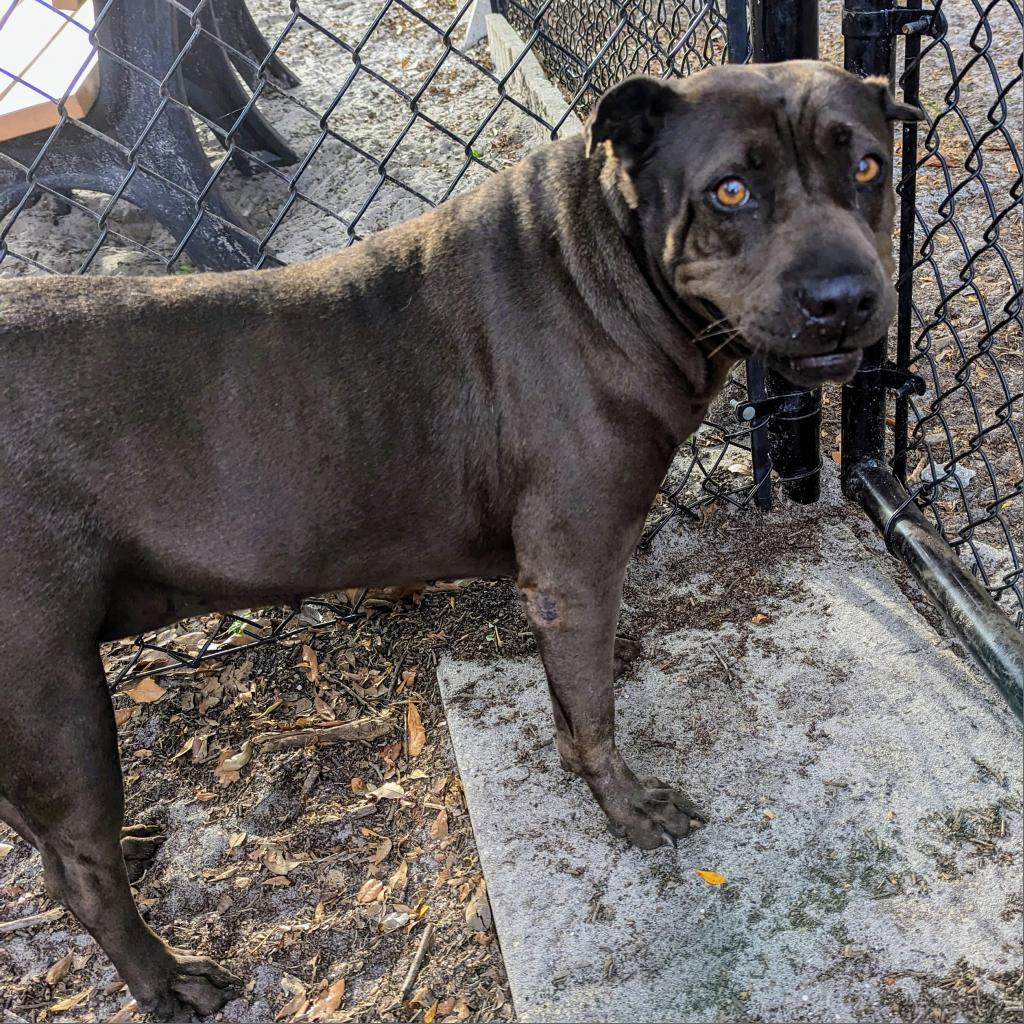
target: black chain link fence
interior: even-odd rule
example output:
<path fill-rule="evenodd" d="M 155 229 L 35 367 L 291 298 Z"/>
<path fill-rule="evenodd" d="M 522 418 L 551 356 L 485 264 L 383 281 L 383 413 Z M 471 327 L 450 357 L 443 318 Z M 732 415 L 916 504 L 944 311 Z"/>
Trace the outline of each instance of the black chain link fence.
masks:
<path fill-rule="evenodd" d="M 509 66 L 495 66 L 472 0 L 351 0 L 85 0 L 0 0 L 0 276 L 43 272 L 150 273 L 265 266 L 315 257 L 436 206 L 559 133 L 572 132 L 602 89 L 630 73 L 685 75 L 726 59 L 726 16 L 719 0 L 548 0 L 536 4 L 499 0 L 494 6 L 526 45 Z M 953 545 L 975 562 L 994 596 L 1022 607 L 1021 558 L 1021 288 L 1013 253 L 1020 240 L 1021 166 L 1014 130 L 1020 110 L 1020 10 L 1012 0 L 959 0 L 955 15 L 946 1 L 949 27 L 941 38 L 924 43 L 922 100 L 932 120 L 900 190 L 917 226 L 911 310 L 903 317 L 901 363 L 927 378 L 930 393 L 895 408 L 896 462 Z M 712 502 L 747 505 L 756 491 L 748 427 L 738 425 L 732 409 L 747 397 L 741 370 L 712 409 L 711 419 L 681 450 L 648 522 L 650 536 L 676 516 L 699 517 Z M 191 634 L 150 637 L 117 663 L 121 675 L 179 665 L 359 613 L 359 594 L 202 623 Z M 538 106 L 523 77 L 535 55 L 561 101 Z M 33 57 L 33 39 L 64 47 L 59 75 Z M 988 84 L 976 95 L 965 88 L 978 78 Z"/>
<path fill-rule="evenodd" d="M 901 83 L 908 99 L 924 108 L 928 124 L 906 128 L 901 139 L 903 170 L 898 189 L 902 210 L 901 264 L 904 299 L 897 328 L 897 364 L 925 379 L 925 395 L 897 401 L 893 413 L 895 448 L 893 467 L 941 532 L 1020 627 L 1024 625 L 1024 326 L 1022 315 L 1022 100 L 1021 46 L 1024 24 L 1017 0 L 945 0 L 924 12 L 932 16 L 936 33 L 908 42 Z"/>

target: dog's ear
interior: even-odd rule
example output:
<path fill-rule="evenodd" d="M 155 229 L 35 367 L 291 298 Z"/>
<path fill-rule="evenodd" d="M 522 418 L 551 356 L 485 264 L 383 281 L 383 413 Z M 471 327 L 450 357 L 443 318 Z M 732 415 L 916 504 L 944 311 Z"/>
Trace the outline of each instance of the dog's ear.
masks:
<path fill-rule="evenodd" d="M 650 76 L 636 76 L 625 80 L 609 89 L 603 94 L 590 116 L 585 127 L 585 151 L 588 158 L 605 142 L 610 143 L 616 156 L 627 163 L 635 163 L 648 150 L 667 115 L 683 107 L 683 100 L 673 84 Z"/>
<path fill-rule="evenodd" d="M 865 79 L 866 84 L 875 89 L 884 114 L 889 121 L 916 122 L 925 121 L 925 116 L 923 111 L 914 106 L 897 101 L 891 93 L 887 79 L 879 76 L 873 76 Z"/>

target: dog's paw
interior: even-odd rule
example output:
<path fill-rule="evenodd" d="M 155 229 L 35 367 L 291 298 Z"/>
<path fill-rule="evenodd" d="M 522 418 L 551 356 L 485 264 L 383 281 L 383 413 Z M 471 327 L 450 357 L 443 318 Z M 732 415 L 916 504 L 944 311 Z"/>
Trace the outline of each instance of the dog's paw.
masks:
<path fill-rule="evenodd" d="M 139 880 L 145 872 L 166 837 L 157 826 L 135 825 L 122 828 L 121 847 L 130 881 L 134 882 Z"/>
<path fill-rule="evenodd" d="M 615 637 L 614 656 L 614 674 L 617 678 L 624 674 L 640 656 L 642 649 L 639 642 L 629 637 L 618 635 Z"/>
<path fill-rule="evenodd" d="M 159 989 L 147 997 L 137 998 L 140 1010 L 153 1015 L 158 1021 L 190 1021 L 197 1017 L 211 1016 L 240 994 L 242 987 L 240 980 L 211 960 L 175 950 L 169 950 L 173 960 L 166 972 Z"/>
<path fill-rule="evenodd" d="M 678 839 L 705 825 L 708 818 L 685 795 L 653 777 L 641 778 L 636 776 L 623 764 L 624 771 L 614 773 L 611 779 L 600 786 L 591 785 L 609 820 L 609 829 L 616 835 L 643 849 L 653 849 L 667 842 L 675 846 Z"/>

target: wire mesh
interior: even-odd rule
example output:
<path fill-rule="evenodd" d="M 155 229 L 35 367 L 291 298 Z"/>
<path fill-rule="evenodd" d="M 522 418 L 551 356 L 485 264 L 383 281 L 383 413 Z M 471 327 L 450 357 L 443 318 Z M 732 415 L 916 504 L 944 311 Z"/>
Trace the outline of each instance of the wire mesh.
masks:
<path fill-rule="evenodd" d="M 486 44 L 466 39 L 473 12 L 472 0 L 358 0 L 342 5 L 323 0 L 99 0 L 53 5 L 47 0 L 3 0 L 0 4 L 0 277 L 49 272 L 134 274 L 268 266 L 316 257 L 423 212 L 524 156 L 581 117 L 604 88 L 632 72 L 680 76 L 725 59 L 725 20 L 717 0 L 566 2 L 502 8 L 524 40 L 526 51 L 499 71 Z M 250 644 L 269 643 L 296 630 L 354 620 L 361 598 L 336 596 L 289 607 L 210 618 L 112 647 L 107 665 L 116 676 L 187 668 Z M 741 374 L 729 384 L 712 420 L 682 448 L 650 517 L 649 537 L 679 515 L 697 517 L 714 501 L 743 506 L 755 492 L 747 428 L 736 423 L 729 404 L 745 398 Z M 561 107 L 539 109 L 515 74 L 528 53 L 535 53 L 562 96 Z M 39 38 L 60 40 L 68 55 L 61 75 L 43 75 L 31 52 Z M 27 134 L 13 131 L 4 113 L 14 104 L 42 117 L 42 126 Z M 98 74 L 101 86 L 90 107 L 86 84 Z"/>
<path fill-rule="evenodd" d="M 905 278 L 899 283 L 911 298 L 898 325 L 897 363 L 925 379 L 926 394 L 897 403 L 894 413 L 895 467 L 942 534 L 1018 624 L 1024 628 L 1024 322 L 1022 318 L 1022 176 L 1021 143 L 1022 78 L 1021 69 L 1022 15 L 1016 0 L 942 2 L 930 9 L 937 32 L 908 48 L 901 84 L 927 115 L 927 126 L 903 132 L 903 176 L 898 188 L 904 208 Z"/>

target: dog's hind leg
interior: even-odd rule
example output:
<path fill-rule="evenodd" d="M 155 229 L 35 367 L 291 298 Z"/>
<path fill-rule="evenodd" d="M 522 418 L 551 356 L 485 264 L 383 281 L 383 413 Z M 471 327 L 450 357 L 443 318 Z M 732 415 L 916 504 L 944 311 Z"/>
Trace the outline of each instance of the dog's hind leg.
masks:
<path fill-rule="evenodd" d="M 91 641 L 27 637 L 13 626 L 6 631 L 0 674 L 0 796 L 4 799 L 5 819 L 36 846 L 42 857 L 48 885 L 88 929 L 113 962 L 141 1008 L 163 1019 L 188 1019 L 192 1013 L 209 1014 L 221 1008 L 234 994 L 235 979 L 213 962 L 172 950 L 145 925 L 134 903 L 122 851 L 123 791 L 113 712 L 97 649 Z"/>

